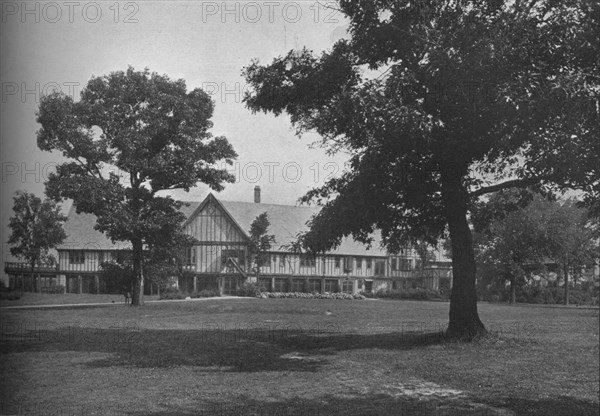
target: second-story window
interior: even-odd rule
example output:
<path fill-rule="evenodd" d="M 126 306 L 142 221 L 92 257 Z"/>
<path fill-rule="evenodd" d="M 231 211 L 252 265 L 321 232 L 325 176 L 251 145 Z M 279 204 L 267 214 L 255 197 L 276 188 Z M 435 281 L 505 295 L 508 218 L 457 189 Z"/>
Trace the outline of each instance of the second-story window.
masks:
<path fill-rule="evenodd" d="M 195 256 L 195 248 L 193 247 L 187 247 L 186 250 L 185 261 L 185 265 L 190 266 L 191 266 L 195 265 L 196 261 Z"/>
<path fill-rule="evenodd" d="M 74 250 L 69 252 L 69 263 L 72 264 L 83 264 L 85 261 L 85 252 L 80 250 Z"/>
<path fill-rule="evenodd" d="M 279 256 L 279 268 L 281 269 L 285 269 L 286 265 L 286 256 L 282 254 L 282 255 Z"/>
<path fill-rule="evenodd" d="M 358 270 L 362 270 L 363 264 L 363 258 L 361 257 L 356 257 L 356 269 Z"/>
<path fill-rule="evenodd" d="M 315 267 L 316 265 L 316 260 L 315 256 L 307 255 L 301 255 L 300 258 L 300 266 L 303 267 Z"/>
<path fill-rule="evenodd" d="M 398 269 L 398 259 L 394 257 L 394 258 L 391 259 L 391 270 L 393 271 L 397 271 Z"/>
<path fill-rule="evenodd" d="M 372 259 L 367 259 L 366 262 L 366 267 L 369 271 L 372 267 Z"/>

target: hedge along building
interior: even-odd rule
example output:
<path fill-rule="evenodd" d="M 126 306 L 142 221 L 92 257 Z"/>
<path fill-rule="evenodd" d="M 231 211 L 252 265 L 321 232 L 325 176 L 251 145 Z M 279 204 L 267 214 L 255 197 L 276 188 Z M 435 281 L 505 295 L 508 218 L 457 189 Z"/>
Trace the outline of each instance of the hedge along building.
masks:
<path fill-rule="evenodd" d="M 296 239 L 297 234 L 307 229 L 307 221 L 319 210 L 315 207 L 261 204 L 260 187 L 255 187 L 254 202 L 224 201 L 210 194 L 201 202 L 187 202 L 181 209 L 187 219 L 183 225 L 185 231 L 199 242 L 186 250 L 183 271 L 176 281 L 181 291 L 189 293 L 206 289 L 218 290 L 222 294 L 235 294 L 242 282 L 256 280 L 248 250 L 250 226 L 257 216 L 266 211 L 270 225 L 267 233 L 276 237 L 259 272 L 258 282 L 265 290 L 281 292 L 349 292 L 389 290 L 411 287 L 422 287 L 437 290 L 441 280 L 448 280 L 451 275 L 449 263 L 440 250 L 436 250 L 435 258 L 425 270 L 417 267 L 418 259 L 413 250 L 408 248 L 393 256 L 380 249 L 377 237 L 370 249 L 350 238 L 343 239 L 339 247 L 329 252 L 314 256 L 292 253 L 284 248 Z M 88 214 L 77 214 L 72 207 L 65 225 L 68 241 L 59 247 L 59 278 L 70 292 L 102 293 L 115 290 L 109 279 L 101 276 L 100 264 L 104 261 L 124 261 L 131 248 L 126 244 L 115 245 L 101 233 L 94 230 L 95 216 Z M 157 290 L 146 281 L 145 286 L 147 295 Z"/>

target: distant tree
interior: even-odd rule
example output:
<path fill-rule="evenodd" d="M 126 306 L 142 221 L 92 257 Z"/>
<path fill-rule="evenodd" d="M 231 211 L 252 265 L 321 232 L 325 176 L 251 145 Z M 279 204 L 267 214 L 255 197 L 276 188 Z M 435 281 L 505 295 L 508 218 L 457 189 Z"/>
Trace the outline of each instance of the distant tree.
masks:
<path fill-rule="evenodd" d="M 552 205 L 549 217 L 548 235 L 550 240 L 550 247 L 551 257 L 561 266 L 564 286 L 564 303 L 569 304 L 570 271 L 574 272 L 574 276 L 581 276 L 583 268 L 587 265 L 594 264 L 600 256 L 598 241 L 598 218 L 589 217 L 586 209 L 577 207 L 577 201 L 570 199 L 562 203 Z"/>
<path fill-rule="evenodd" d="M 225 137 L 215 137 L 209 132 L 214 105 L 209 96 L 199 88 L 187 92 L 184 80 L 173 81 L 166 76 L 145 71 L 137 72 L 131 66 L 125 71 L 113 72 L 106 76 L 93 77 L 82 91 L 80 101 L 74 102 L 71 97 L 56 93 L 41 99 L 37 120 L 41 125 L 37 138 L 40 150 L 61 152 L 69 161 L 58 166 L 55 173 L 50 174 L 46 186 L 47 195 L 57 200 L 67 198 L 72 199 L 77 212 L 92 213 L 98 218 L 94 228 L 104 233 L 113 241 L 127 241 L 131 243 L 134 280 L 132 305 L 143 305 L 143 252 L 145 248 L 157 246 L 182 232 L 181 225 L 185 218 L 179 209 L 182 203 L 158 192 L 181 188 L 187 191 L 201 181 L 216 191 L 223 190 L 223 182 L 233 182 L 234 177 L 224 169 L 216 168 L 219 161 L 224 160 L 230 164 L 237 155 Z"/>
<path fill-rule="evenodd" d="M 516 303 L 516 289 L 525 283 L 529 273 L 536 268 L 541 268 L 544 261 L 550 258 L 550 240 L 548 236 L 548 212 L 550 205 L 557 203 L 531 193 L 510 191 L 492 195 L 486 207 L 473 216 L 476 220 L 483 221 L 478 215 L 490 215 L 485 218 L 487 223 L 484 229 L 479 222 L 474 239 L 476 243 L 476 258 L 482 272 L 495 273 L 492 279 L 503 283 L 506 281 L 510 282 L 510 303 Z"/>
<path fill-rule="evenodd" d="M 597 235 L 586 210 L 579 207 L 575 200 L 558 201 L 552 197 L 544 196 L 525 190 L 506 190 L 492 195 L 487 203 L 475 209 L 472 218 L 476 226 L 477 258 L 482 270 L 496 274 L 496 278 L 509 281 L 511 289 L 510 302 L 515 303 L 516 286 L 524 284 L 528 273 L 536 269 L 542 270 L 545 262 L 552 261 L 561 266 L 557 279 L 563 274 L 565 287 L 565 303 L 568 303 L 569 279 L 570 270 L 578 277 L 586 265 L 592 264 L 598 256 Z"/>
<path fill-rule="evenodd" d="M 260 269 L 268 258 L 267 252 L 271 249 L 272 245 L 276 243 L 274 235 L 268 234 L 268 228 L 270 224 L 267 213 L 265 212 L 256 217 L 252 223 L 249 231 L 250 235 L 249 254 L 250 258 L 250 262 L 253 266 L 258 280 Z"/>
<path fill-rule="evenodd" d="M 436 259 L 435 254 L 431 245 L 427 242 L 423 240 L 418 240 L 412 244 L 412 246 L 417 254 L 418 260 L 417 270 L 423 272 L 430 264 L 430 263 Z"/>
<path fill-rule="evenodd" d="M 524 187 L 536 184 L 583 189 L 586 193 L 600 195 L 599 144 L 600 60 L 599 2 L 591 0 L 482 1 L 399 0 L 339 0 L 339 8 L 349 18 L 349 38 L 338 40 L 331 50 L 315 57 L 310 50 L 295 50 L 263 67 L 255 60 L 243 70 L 250 87 L 243 98 L 250 110 L 288 114 L 299 135 L 310 130 L 322 137 L 320 143 L 331 153 L 343 150 L 351 155 L 347 171 L 304 196 L 303 202 L 315 201 L 324 205 L 303 239 L 305 246 L 316 252 L 329 250 L 350 234 L 360 242 L 371 243 L 373 229 L 380 228 L 384 244 L 392 253 L 427 230 L 434 239 L 448 232 L 453 246 L 453 284 L 447 335 L 470 338 L 486 331 L 477 311 L 476 270 L 468 213 L 472 203 L 485 194 L 512 187 Z"/>
<path fill-rule="evenodd" d="M 184 270 L 186 263 L 188 250 L 192 249 L 198 242 L 195 238 L 180 231 L 179 233 L 172 235 L 170 239 L 161 240 L 159 245 L 150 246 L 145 255 L 144 270 L 150 281 L 155 284 L 161 289 L 165 289 L 173 277 L 179 278 L 183 276 Z"/>
<path fill-rule="evenodd" d="M 36 265 L 53 265 L 55 261 L 54 256 L 48 252 L 64 241 L 66 235 L 62 224 L 67 218 L 61 213 L 61 209 L 54 201 L 47 199 L 43 201 L 33 194 L 25 192 L 17 192 L 13 199 L 14 203 L 13 208 L 14 214 L 9 221 L 11 232 L 8 242 L 12 246 L 10 250 L 11 254 L 26 261 L 30 265 L 32 276 Z"/>

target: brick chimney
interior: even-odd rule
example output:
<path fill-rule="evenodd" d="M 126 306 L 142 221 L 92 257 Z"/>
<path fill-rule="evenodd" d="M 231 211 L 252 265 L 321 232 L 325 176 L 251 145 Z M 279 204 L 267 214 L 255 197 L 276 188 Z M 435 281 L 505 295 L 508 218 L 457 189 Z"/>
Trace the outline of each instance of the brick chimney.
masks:
<path fill-rule="evenodd" d="M 261 191 L 260 186 L 255 186 L 254 189 L 254 203 L 260 203 L 261 201 Z"/>

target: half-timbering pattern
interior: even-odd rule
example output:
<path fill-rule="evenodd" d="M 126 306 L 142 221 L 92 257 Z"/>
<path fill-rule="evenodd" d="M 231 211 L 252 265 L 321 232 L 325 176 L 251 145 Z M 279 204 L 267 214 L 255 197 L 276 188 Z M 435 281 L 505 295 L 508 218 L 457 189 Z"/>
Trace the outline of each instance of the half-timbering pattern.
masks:
<path fill-rule="evenodd" d="M 260 203 L 260 191 L 255 192 L 255 203 L 222 201 L 210 194 L 201 202 L 188 202 L 181 208 L 187 219 L 183 225 L 185 232 L 197 239 L 197 244 L 187 249 L 183 256 L 183 272 L 177 278 L 178 289 L 190 293 L 207 289 L 217 290 L 223 294 L 235 294 L 243 281 L 255 281 L 266 290 L 304 292 L 340 292 L 355 293 L 361 291 L 385 290 L 411 287 L 416 284 L 434 289 L 439 286 L 439 279 L 447 277 L 449 268 L 443 266 L 436 271 L 428 270 L 426 280 L 414 252 L 408 249 L 392 256 L 379 248 L 377 237 L 371 250 L 351 239 L 344 239 L 336 250 L 316 256 L 294 253 L 288 249 L 298 233 L 306 229 L 306 222 L 317 212 L 317 208 L 268 204 Z M 77 214 L 72 209 L 65 227 L 69 242 L 59 248 L 58 276 L 64 281 L 68 292 L 99 292 L 116 289 L 102 276 L 100 266 L 103 261 L 123 262 L 130 251 L 127 244 L 115 245 L 93 228 L 96 219 L 90 214 Z M 267 233 L 275 235 L 275 241 L 259 271 L 254 269 L 248 252 L 249 232 L 252 221 L 265 211 L 270 223 Z M 437 265 L 444 265 L 445 259 L 440 259 Z"/>

